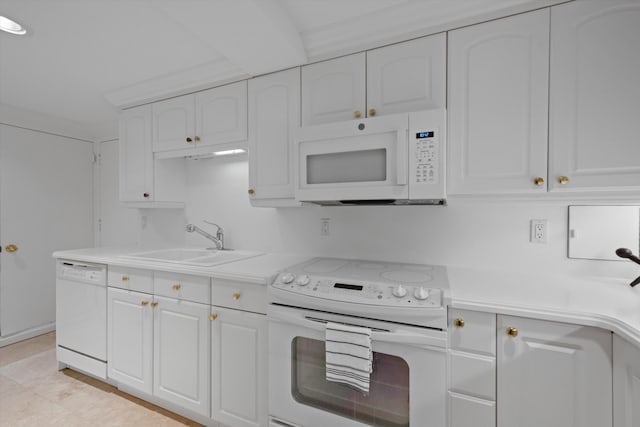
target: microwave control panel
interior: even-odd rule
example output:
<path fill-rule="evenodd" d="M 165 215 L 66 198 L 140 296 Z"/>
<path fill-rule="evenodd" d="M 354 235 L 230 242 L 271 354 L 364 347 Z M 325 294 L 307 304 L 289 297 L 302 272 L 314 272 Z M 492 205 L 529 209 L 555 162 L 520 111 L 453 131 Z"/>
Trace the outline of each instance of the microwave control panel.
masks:
<path fill-rule="evenodd" d="M 409 118 L 409 190 L 411 199 L 433 199 L 444 198 L 444 181 L 445 131 L 445 109 L 440 109 L 410 113 Z"/>

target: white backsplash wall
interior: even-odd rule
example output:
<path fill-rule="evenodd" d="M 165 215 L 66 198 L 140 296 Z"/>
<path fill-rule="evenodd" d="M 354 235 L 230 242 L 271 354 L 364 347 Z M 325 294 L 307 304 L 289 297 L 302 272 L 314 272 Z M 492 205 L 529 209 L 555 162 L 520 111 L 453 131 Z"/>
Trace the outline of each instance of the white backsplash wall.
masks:
<path fill-rule="evenodd" d="M 427 206 L 333 207 L 305 206 L 301 208 L 251 208 L 248 198 L 248 165 L 246 156 L 190 161 L 188 165 L 188 193 L 184 219 L 213 232 L 214 228 L 201 222 L 205 219 L 219 224 L 224 228 L 227 247 L 254 250 L 406 262 L 462 265 L 492 269 L 500 268 L 527 271 L 545 271 L 630 277 L 638 273 L 636 266 L 629 262 L 577 260 L 567 258 L 567 204 L 561 202 L 452 200 L 447 207 Z M 548 244 L 529 243 L 530 219 L 546 219 L 548 223 Z M 169 214 L 148 210 L 149 224 L 161 221 L 158 233 L 167 233 L 172 224 Z M 207 246 L 207 240 L 200 236 L 185 233 L 184 241 L 176 240 L 176 244 Z M 321 236 L 321 220 L 329 217 L 329 236 Z M 184 224 L 175 223 L 175 228 L 182 228 Z"/>

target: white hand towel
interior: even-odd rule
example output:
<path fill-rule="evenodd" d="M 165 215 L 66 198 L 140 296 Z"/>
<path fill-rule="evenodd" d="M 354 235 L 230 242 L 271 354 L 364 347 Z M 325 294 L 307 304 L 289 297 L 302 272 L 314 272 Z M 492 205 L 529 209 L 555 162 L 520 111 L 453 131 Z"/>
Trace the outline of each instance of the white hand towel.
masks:
<path fill-rule="evenodd" d="M 325 336 L 326 366 L 326 380 L 347 384 L 365 393 L 369 392 L 370 375 L 372 371 L 371 331 L 369 328 L 350 326 L 328 322 L 326 326 Z"/>

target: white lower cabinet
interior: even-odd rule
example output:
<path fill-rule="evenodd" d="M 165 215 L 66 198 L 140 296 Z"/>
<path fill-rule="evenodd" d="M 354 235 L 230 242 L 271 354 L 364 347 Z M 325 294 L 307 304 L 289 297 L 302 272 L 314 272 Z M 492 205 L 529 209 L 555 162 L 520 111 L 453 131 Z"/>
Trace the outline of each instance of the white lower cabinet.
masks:
<path fill-rule="evenodd" d="M 612 337 L 610 332 L 595 328 L 508 316 L 498 316 L 497 389 L 498 427 L 542 426 L 549 427 L 603 427 L 612 426 Z"/>
<path fill-rule="evenodd" d="M 464 310 L 449 309 L 449 348 L 448 352 L 449 370 L 449 427 L 455 427 L 612 427 L 612 339 L 611 332 L 596 328 Z M 618 393 L 626 398 L 619 406 L 621 414 L 631 414 L 640 394 L 640 350 L 636 349 L 635 358 L 629 349 L 620 356 Z M 635 366 L 636 377 L 628 374 L 631 366 Z M 623 424 L 615 427 L 637 427 L 638 424 Z"/>
<path fill-rule="evenodd" d="M 153 314 L 151 304 L 153 296 L 145 293 L 108 287 L 108 339 L 108 360 L 107 365 L 109 378 L 119 383 L 148 394 L 152 394 L 152 387 L 153 367 L 151 362 L 153 349 Z"/>
<path fill-rule="evenodd" d="M 492 313 L 484 313 L 465 310 L 450 309 L 448 324 L 448 395 L 449 427 L 496 427 L 496 334 L 496 315 Z"/>
<path fill-rule="evenodd" d="M 616 335 L 613 336 L 613 350 L 614 360 L 613 379 L 614 427 L 640 427 L 640 347 L 635 346 Z"/>
<path fill-rule="evenodd" d="M 266 315 L 213 306 L 211 317 L 215 319 L 212 323 L 211 335 L 212 409 L 212 418 L 216 421 L 234 427 L 247 427 L 266 426 L 268 422 L 267 395 L 267 324 Z"/>
<path fill-rule="evenodd" d="M 154 308 L 153 395 L 164 399 L 205 416 L 209 416 L 210 388 L 209 353 L 209 305 L 156 296 L 154 301 L 158 304 Z"/>
<path fill-rule="evenodd" d="M 134 291 L 108 287 L 108 377 L 122 385 L 149 395 L 154 396 L 206 417 L 210 416 L 210 306 L 208 302 L 208 287 L 206 291 L 207 303 L 193 302 L 175 298 L 170 298 Z M 175 283 L 177 289 L 194 285 Z"/>

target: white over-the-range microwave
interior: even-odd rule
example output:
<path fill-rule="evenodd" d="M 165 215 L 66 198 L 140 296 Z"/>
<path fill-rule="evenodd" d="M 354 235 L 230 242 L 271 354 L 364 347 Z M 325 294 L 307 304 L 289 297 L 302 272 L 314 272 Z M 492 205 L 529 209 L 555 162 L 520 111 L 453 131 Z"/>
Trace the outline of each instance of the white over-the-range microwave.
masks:
<path fill-rule="evenodd" d="M 326 205 L 445 205 L 446 112 L 443 108 L 335 123 L 308 126 L 298 129 L 295 140 L 294 159 L 295 181 L 295 200 Z"/>

